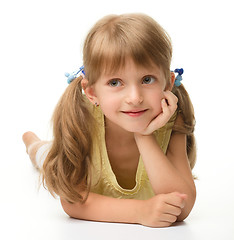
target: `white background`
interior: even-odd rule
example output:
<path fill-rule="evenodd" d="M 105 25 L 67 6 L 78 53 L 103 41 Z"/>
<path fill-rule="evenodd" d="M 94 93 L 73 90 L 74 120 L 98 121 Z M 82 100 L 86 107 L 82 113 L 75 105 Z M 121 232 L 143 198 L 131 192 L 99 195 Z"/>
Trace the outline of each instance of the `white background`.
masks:
<path fill-rule="evenodd" d="M 233 143 L 233 83 L 234 79 L 233 74 L 234 37 L 233 26 L 234 19 L 232 1 L 199 0 L 195 1 L 161 1 L 128 1 L 124 0 L 112 1 L 102 0 L 96 1 L 56 0 L 2 0 L 0 4 L 0 106 L 0 148 L 1 152 L 0 179 L 0 239 L 7 239 L 187 239 L 234 239 L 234 185 L 233 172 L 234 168 Z M 82 44 L 89 29 L 99 18 L 111 13 L 127 13 L 130 12 L 140 12 L 148 14 L 160 23 L 168 32 L 172 39 L 174 50 L 172 68 L 184 67 L 184 82 L 194 104 L 197 122 L 196 131 L 198 150 L 197 164 L 193 172 L 200 179 L 196 181 L 198 194 L 196 204 L 191 214 L 184 223 L 165 229 L 153 229 L 136 225 L 99 223 L 70 219 L 63 213 L 58 200 L 53 199 L 44 188 L 38 189 L 38 173 L 32 168 L 20 136 L 27 130 L 35 131 L 42 139 L 49 139 L 51 135 L 50 126 L 50 119 L 56 103 L 67 86 L 64 72 L 76 70 L 82 63 Z"/>

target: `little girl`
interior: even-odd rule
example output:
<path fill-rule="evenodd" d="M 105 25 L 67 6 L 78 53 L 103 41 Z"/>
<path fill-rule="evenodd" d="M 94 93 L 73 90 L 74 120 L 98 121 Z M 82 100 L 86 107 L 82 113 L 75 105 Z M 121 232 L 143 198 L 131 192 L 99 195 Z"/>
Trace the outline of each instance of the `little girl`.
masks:
<path fill-rule="evenodd" d="M 97 22 L 88 34 L 84 44 L 83 53 L 83 61 L 84 65 L 79 71 L 72 74 L 67 74 L 69 84 L 58 104 L 53 115 L 53 128 L 54 138 L 52 142 L 41 141 L 33 132 L 24 133 L 23 139 L 30 157 L 35 167 L 39 169 L 42 175 L 42 181 L 53 196 L 58 195 L 64 210 L 68 215 L 75 218 L 98 221 L 136 223 L 153 227 L 164 227 L 169 226 L 175 222 L 184 220 L 189 214 L 194 204 L 196 196 L 196 191 L 191 170 L 194 166 L 196 154 L 194 137 L 193 133 L 195 122 L 193 109 L 189 96 L 180 81 L 183 70 L 177 69 L 177 77 L 170 70 L 172 48 L 169 36 L 158 23 L 148 16 L 140 14 L 114 15 L 105 17 Z"/>

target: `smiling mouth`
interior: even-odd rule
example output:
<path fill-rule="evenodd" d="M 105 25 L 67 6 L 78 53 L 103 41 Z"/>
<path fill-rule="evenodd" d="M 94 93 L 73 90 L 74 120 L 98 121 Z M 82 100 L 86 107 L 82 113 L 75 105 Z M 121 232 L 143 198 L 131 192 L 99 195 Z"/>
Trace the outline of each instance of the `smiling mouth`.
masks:
<path fill-rule="evenodd" d="M 146 109 L 144 110 L 137 110 L 127 111 L 123 111 L 121 112 L 129 116 L 133 117 L 137 117 L 142 115 L 148 110 Z"/>

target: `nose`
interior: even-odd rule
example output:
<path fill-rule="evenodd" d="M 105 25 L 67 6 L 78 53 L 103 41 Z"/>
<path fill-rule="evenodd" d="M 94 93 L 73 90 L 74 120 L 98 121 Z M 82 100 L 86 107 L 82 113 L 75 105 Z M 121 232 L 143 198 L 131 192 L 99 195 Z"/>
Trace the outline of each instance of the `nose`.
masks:
<path fill-rule="evenodd" d="M 141 104 L 143 101 L 143 96 L 142 92 L 140 88 L 136 86 L 131 86 L 133 87 L 129 87 L 128 91 L 126 91 L 126 103 L 130 104 L 135 106 Z"/>

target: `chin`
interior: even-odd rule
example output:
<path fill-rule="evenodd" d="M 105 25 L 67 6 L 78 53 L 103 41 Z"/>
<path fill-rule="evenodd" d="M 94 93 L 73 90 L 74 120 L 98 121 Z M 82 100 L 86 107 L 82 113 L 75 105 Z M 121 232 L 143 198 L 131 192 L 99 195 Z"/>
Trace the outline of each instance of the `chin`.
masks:
<path fill-rule="evenodd" d="M 144 127 L 140 126 L 142 127 L 137 126 L 139 127 L 135 126 L 137 127 L 131 126 L 127 127 L 123 127 L 123 129 L 129 132 L 135 133 L 139 132 L 143 132 L 146 128 L 147 126 Z"/>

